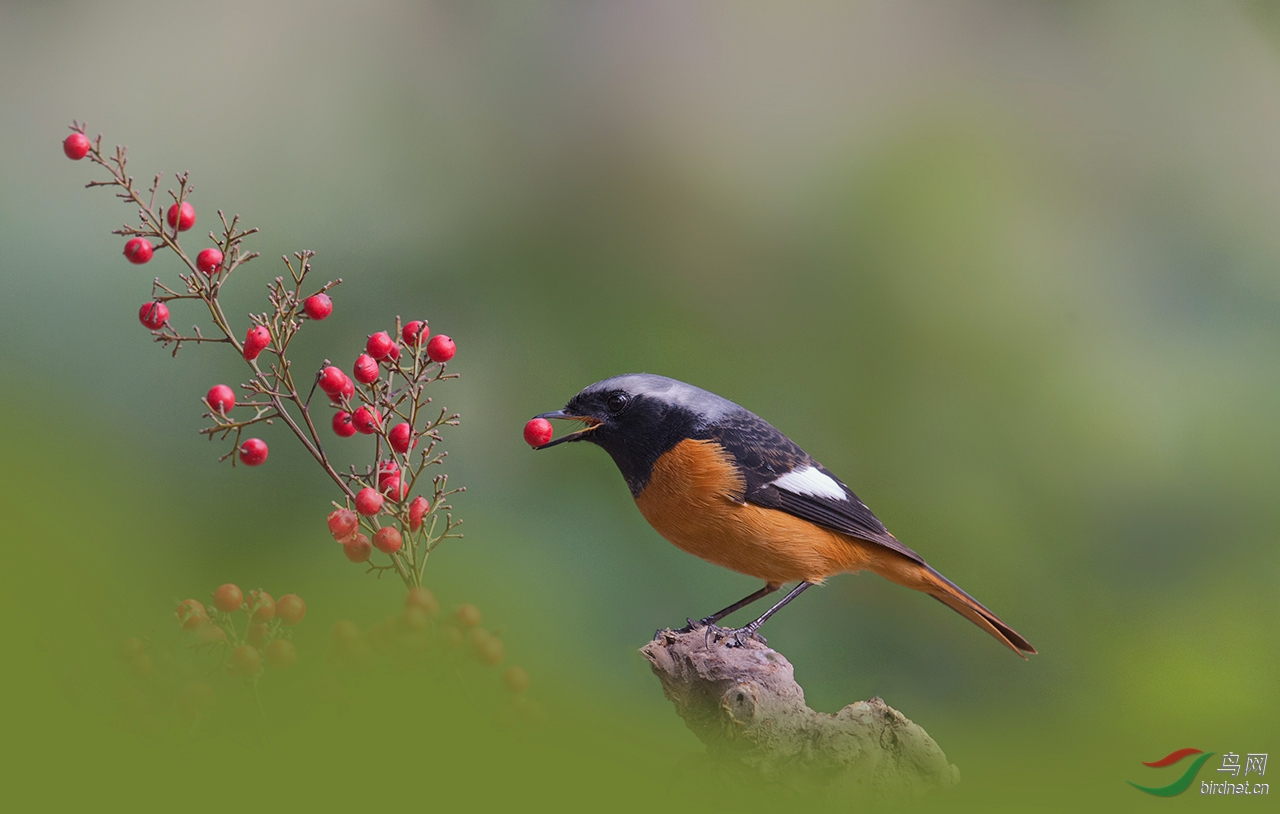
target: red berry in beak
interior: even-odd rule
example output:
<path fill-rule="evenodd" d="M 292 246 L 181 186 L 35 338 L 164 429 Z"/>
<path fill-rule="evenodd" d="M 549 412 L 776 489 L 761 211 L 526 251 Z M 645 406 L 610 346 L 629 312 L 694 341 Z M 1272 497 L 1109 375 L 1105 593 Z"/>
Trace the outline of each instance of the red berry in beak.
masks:
<path fill-rule="evenodd" d="M 550 441 L 553 435 L 553 427 L 547 419 L 535 418 L 528 421 L 525 425 L 523 431 L 524 440 L 532 447 L 538 447 Z"/>

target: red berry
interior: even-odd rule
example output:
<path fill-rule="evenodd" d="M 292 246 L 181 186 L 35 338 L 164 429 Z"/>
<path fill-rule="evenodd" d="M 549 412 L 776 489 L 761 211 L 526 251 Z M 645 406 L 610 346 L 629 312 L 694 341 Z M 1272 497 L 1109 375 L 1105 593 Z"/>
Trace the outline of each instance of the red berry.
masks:
<path fill-rule="evenodd" d="M 399 492 L 401 480 L 401 473 L 399 467 L 391 462 L 384 462 L 379 464 L 377 482 L 378 480 L 378 489 L 380 492 L 394 496 Z"/>
<path fill-rule="evenodd" d="M 207 276 L 211 276 L 218 270 L 222 263 L 224 258 L 223 254 L 218 248 L 206 248 L 199 252 L 196 259 L 196 265 L 198 270 Z"/>
<path fill-rule="evenodd" d="M 384 360 L 384 363 L 387 363 L 390 368 L 390 362 L 395 362 L 399 360 L 400 356 L 400 350 L 397 344 L 393 343 L 390 348 L 387 355 Z"/>
<path fill-rule="evenodd" d="M 74 132 L 67 137 L 63 142 L 64 153 L 69 158 L 73 160 L 82 160 L 89 151 L 91 145 L 89 139 L 83 134 L 78 132 Z"/>
<path fill-rule="evenodd" d="M 344 388 L 344 384 L 348 378 L 341 369 L 331 365 L 324 368 L 321 372 L 318 378 L 317 383 L 321 390 L 332 397 L 338 396 Z"/>
<path fill-rule="evenodd" d="M 480 611 L 475 605 L 467 603 L 455 609 L 454 618 L 465 628 L 472 628 L 478 626 L 482 620 L 482 616 Z"/>
<path fill-rule="evenodd" d="M 384 526 L 375 533 L 372 540 L 372 545 L 380 551 L 389 554 L 399 550 L 402 544 L 402 538 L 400 532 L 395 528 L 391 526 Z"/>
<path fill-rule="evenodd" d="M 212 644 L 225 641 L 227 640 L 226 632 L 220 627 L 213 624 L 205 616 L 196 630 L 197 639 L 200 644 Z"/>
<path fill-rule="evenodd" d="M 216 694 L 214 688 L 204 681 L 195 681 L 186 684 L 181 690 L 176 700 L 179 710 L 188 716 L 192 716 L 212 706 L 216 701 Z"/>
<path fill-rule="evenodd" d="M 153 255 L 153 248 L 151 243 L 147 239 L 139 237 L 134 237 L 127 241 L 124 248 L 124 256 L 131 262 L 135 264 L 143 264 L 149 261 Z"/>
<path fill-rule="evenodd" d="M 333 307 L 331 299 L 325 293 L 319 293 L 309 297 L 304 300 L 303 307 L 305 312 L 311 319 L 319 321 L 324 319 L 331 314 Z"/>
<path fill-rule="evenodd" d="M 392 427 L 388 435 L 389 442 L 392 448 L 397 452 L 403 454 L 416 445 L 416 441 L 413 437 L 413 431 L 410 424 L 402 422 Z"/>
<path fill-rule="evenodd" d="M 268 623 L 276 614 L 275 602 L 271 595 L 262 590 L 251 590 L 248 596 L 248 606 L 252 611 L 251 622 Z"/>
<path fill-rule="evenodd" d="M 476 658 L 483 663 L 492 666 L 497 666 L 504 660 L 505 648 L 502 641 L 488 632 L 478 629 L 471 632 L 470 638 L 475 649 Z"/>
<path fill-rule="evenodd" d="M 138 656 L 145 652 L 145 645 L 141 640 L 134 637 L 130 637 L 122 641 L 117 649 L 117 655 L 120 660 L 127 663 Z"/>
<path fill-rule="evenodd" d="M 267 625 L 259 623 L 249 625 L 246 637 L 246 641 L 255 647 L 261 647 L 267 643 L 270 631 Z"/>
<path fill-rule="evenodd" d="M 351 562 L 360 563 L 367 561 L 370 557 L 372 552 L 372 547 L 369 538 L 361 533 L 357 533 L 354 537 L 343 543 L 343 553 Z"/>
<path fill-rule="evenodd" d="M 240 445 L 239 452 L 239 458 L 242 463 L 247 466 L 257 466 L 266 461 L 268 454 L 268 449 L 266 443 L 257 438 L 250 438 Z"/>
<path fill-rule="evenodd" d="M 175 616 L 184 629 L 190 630 L 201 626 L 209 621 L 206 610 L 203 604 L 194 599 L 186 599 L 179 604 L 175 612 Z"/>
<path fill-rule="evenodd" d="M 430 623 L 430 615 L 422 608 L 412 604 L 407 604 L 402 614 L 397 621 L 406 628 L 411 631 L 424 630 Z M 404 643 L 411 646 L 409 640 Z"/>
<path fill-rule="evenodd" d="M 257 649 L 247 644 L 242 644 L 232 650 L 227 667 L 229 673 L 236 677 L 248 678 L 257 673 L 261 665 L 261 657 Z"/>
<path fill-rule="evenodd" d="M 354 396 L 354 384 L 348 377 L 344 382 L 344 383 L 339 395 L 342 397 L 349 399 Z"/>
<path fill-rule="evenodd" d="M 189 203 L 184 201 L 180 205 L 175 203 L 169 207 L 166 218 L 168 223 L 171 228 L 175 228 L 179 231 L 185 231 L 190 229 L 194 224 L 196 220 L 196 214 L 193 206 Z"/>
<path fill-rule="evenodd" d="M 411 531 L 416 531 L 421 527 L 423 518 L 428 509 L 430 504 L 424 497 L 420 495 L 414 498 L 409 505 L 409 511 L 410 527 Z"/>
<path fill-rule="evenodd" d="M 352 423 L 351 414 L 345 411 L 339 411 L 334 414 L 332 422 L 332 426 L 334 433 L 340 437 L 350 437 L 356 433 L 356 430 Z"/>
<path fill-rule="evenodd" d="M 438 363 L 443 363 L 452 359 L 456 351 L 456 344 L 446 335 L 437 335 L 432 337 L 428 343 L 427 350 L 428 355 L 431 360 Z"/>
<path fill-rule="evenodd" d="M 250 326 L 247 331 L 243 346 L 243 355 L 246 360 L 251 361 L 257 358 L 260 354 L 271 342 L 271 336 L 269 330 L 264 326 Z"/>
<path fill-rule="evenodd" d="M 548 420 L 540 418 L 534 418 L 526 423 L 523 430 L 523 436 L 526 443 L 535 448 L 545 444 L 551 440 L 553 433 L 552 426 Z"/>
<path fill-rule="evenodd" d="M 355 501 L 356 510 L 362 515 L 367 516 L 375 515 L 381 510 L 384 500 L 384 496 L 375 489 L 368 487 L 364 487 L 356 494 Z"/>
<path fill-rule="evenodd" d="M 169 315 L 169 310 L 163 302 L 156 301 L 143 303 L 139 310 L 139 321 L 146 327 L 152 330 L 158 330 L 167 322 Z"/>
<path fill-rule="evenodd" d="M 415 586 L 409 590 L 405 600 L 406 608 L 415 607 L 422 609 L 430 617 L 436 615 L 439 611 L 439 602 L 429 590 L 421 586 Z"/>
<path fill-rule="evenodd" d="M 507 689 L 514 693 L 519 693 L 524 691 L 528 686 L 530 682 L 529 676 L 523 668 L 516 666 L 511 666 L 503 673 L 503 682 Z"/>
<path fill-rule="evenodd" d="M 366 346 L 366 352 L 372 357 L 379 360 L 387 356 L 394 344 L 387 332 L 381 331 L 369 336 Z"/>
<path fill-rule="evenodd" d="M 297 658 L 297 651 L 295 647 L 290 641 L 283 639 L 275 639 L 265 649 L 265 660 L 272 669 L 288 669 L 295 665 Z"/>
<path fill-rule="evenodd" d="M 139 679 L 144 680 L 150 677 L 154 670 L 154 664 L 151 658 L 144 653 L 131 660 L 128 665 L 130 670 L 134 677 Z"/>
<path fill-rule="evenodd" d="M 362 639 L 361 629 L 353 622 L 344 619 L 334 623 L 330 631 L 330 643 L 337 646 L 346 647 L 359 643 Z"/>
<path fill-rule="evenodd" d="M 356 359 L 353 368 L 354 378 L 363 384 L 367 384 L 371 383 L 377 379 L 379 373 L 378 364 L 371 356 L 362 353 Z"/>
<path fill-rule="evenodd" d="M 329 514 L 327 518 L 328 528 L 334 539 L 342 541 L 358 529 L 358 516 L 349 509 L 339 508 Z"/>
<path fill-rule="evenodd" d="M 352 414 L 352 423 L 356 430 L 363 434 L 373 434 L 381 424 L 381 417 L 377 410 L 373 410 L 366 406 L 360 406 Z"/>
<path fill-rule="evenodd" d="M 213 604 L 218 610 L 229 613 L 239 609 L 244 599 L 240 588 L 234 584 L 228 583 L 216 588 L 212 595 Z"/>
<path fill-rule="evenodd" d="M 210 388 L 206 396 L 206 402 L 213 411 L 225 413 L 232 409 L 235 405 L 235 400 L 234 393 L 230 387 L 224 384 L 218 384 Z"/>
<path fill-rule="evenodd" d="M 402 329 L 402 338 L 407 346 L 412 347 L 421 342 L 426 340 L 430 333 L 426 322 L 415 320 L 404 325 Z"/>
<path fill-rule="evenodd" d="M 276 612 L 283 625 L 291 627 L 301 622 L 306 612 L 305 602 L 295 594 L 287 594 L 276 600 Z"/>

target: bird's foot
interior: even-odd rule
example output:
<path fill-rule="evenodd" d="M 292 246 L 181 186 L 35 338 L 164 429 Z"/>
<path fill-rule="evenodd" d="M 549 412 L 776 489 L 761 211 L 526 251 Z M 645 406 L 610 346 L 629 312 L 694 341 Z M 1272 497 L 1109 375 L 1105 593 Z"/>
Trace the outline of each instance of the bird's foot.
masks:
<path fill-rule="evenodd" d="M 714 643 L 723 643 L 729 647 L 742 647 L 747 640 L 754 640 L 767 645 L 767 640 L 759 634 L 757 628 L 750 625 L 739 628 L 723 628 L 714 624 L 713 617 L 707 617 L 696 621 L 688 617 L 686 626 L 668 631 L 677 634 L 686 634 L 699 630 L 704 631 L 708 648 Z M 655 632 L 654 640 L 659 640 L 669 629 L 660 629 Z"/>
<path fill-rule="evenodd" d="M 696 621 L 690 618 L 686 618 L 686 625 L 680 628 L 660 628 L 655 631 L 654 640 L 658 640 L 666 633 L 672 633 L 680 635 L 691 633 L 695 630 L 703 628 L 707 628 L 718 630 L 711 622 L 712 617 L 709 617 Z"/>
<path fill-rule="evenodd" d="M 752 626 L 748 625 L 744 627 L 735 629 L 715 628 L 715 638 L 717 642 L 722 641 L 726 647 L 743 647 L 748 640 L 754 640 L 762 644 L 767 644 L 767 640 Z"/>
<path fill-rule="evenodd" d="M 686 618 L 687 624 L 683 627 L 673 632 L 682 634 L 686 634 L 700 628 L 709 627 L 714 627 L 714 617 L 706 617 L 697 621 L 690 618 Z"/>

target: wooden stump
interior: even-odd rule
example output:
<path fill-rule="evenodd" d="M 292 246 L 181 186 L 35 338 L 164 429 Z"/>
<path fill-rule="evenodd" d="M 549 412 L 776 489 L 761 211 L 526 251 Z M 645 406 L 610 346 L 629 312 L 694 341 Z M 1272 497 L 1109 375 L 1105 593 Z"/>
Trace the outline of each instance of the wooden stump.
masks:
<path fill-rule="evenodd" d="M 726 769 L 790 789 L 836 799 L 910 799 L 957 784 L 960 770 L 949 763 L 937 743 L 922 729 L 879 698 L 856 702 L 831 715 L 809 709 L 788 660 L 756 638 L 737 644 L 723 629 L 700 627 L 687 633 L 663 630 L 641 651 L 662 683 L 664 693 L 691 731 L 705 744 L 709 756 Z"/>

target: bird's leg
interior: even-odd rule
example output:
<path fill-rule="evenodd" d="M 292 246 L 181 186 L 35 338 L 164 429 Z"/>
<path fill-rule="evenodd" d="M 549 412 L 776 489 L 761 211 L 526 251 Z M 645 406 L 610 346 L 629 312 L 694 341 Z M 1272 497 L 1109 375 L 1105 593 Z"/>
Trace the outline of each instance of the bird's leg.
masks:
<path fill-rule="evenodd" d="M 696 628 L 701 627 L 711 626 L 723 618 L 744 607 L 778 590 L 781 586 L 777 584 L 766 584 L 765 586 L 740 600 L 721 610 L 696 622 L 691 619 L 687 619 L 688 625 L 677 632 L 687 633 Z"/>
<path fill-rule="evenodd" d="M 741 646 L 743 642 L 743 638 L 758 637 L 757 631 L 771 616 L 813 584 L 809 582 L 801 582 L 780 601 L 759 617 L 745 626 L 732 631 L 727 644 Z"/>

